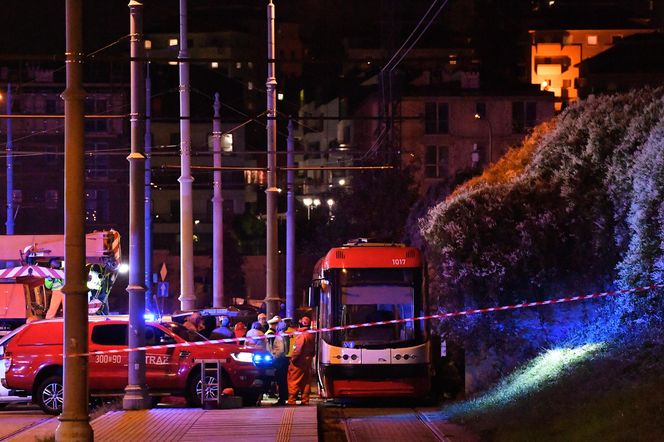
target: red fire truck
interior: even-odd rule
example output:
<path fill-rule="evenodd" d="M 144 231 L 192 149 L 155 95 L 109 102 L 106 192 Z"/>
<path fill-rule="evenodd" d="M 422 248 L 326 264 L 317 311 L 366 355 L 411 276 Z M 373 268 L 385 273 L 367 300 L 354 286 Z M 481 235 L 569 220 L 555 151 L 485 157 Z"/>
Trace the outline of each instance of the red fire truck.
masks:
<path fill-rule="evenodd" d="M 61 288 L 64 277 L 62 266 L 64 259 L 64 235 L 0 235 L 0 337 L 30 319 L 44 319 L 47 315 L 57 317 L 61 307 Z M 121 261 L 120 236 L 118 232 L 113 230 L 105 230 L 86 234 L 86 261 L 89 273 L 88 289 L 90 313 L 108 313 L 108 296 L 115 280 Z"/>

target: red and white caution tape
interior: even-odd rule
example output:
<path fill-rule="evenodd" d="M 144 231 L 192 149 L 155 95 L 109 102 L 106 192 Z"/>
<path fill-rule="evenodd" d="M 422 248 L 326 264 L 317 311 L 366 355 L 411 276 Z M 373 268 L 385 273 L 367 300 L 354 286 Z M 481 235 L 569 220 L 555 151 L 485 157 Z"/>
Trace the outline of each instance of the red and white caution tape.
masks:
<path fill-rule="evenodd" d="M 307 333 L 312 334 L 385 325 L 397 324 L 414 321 L 449 318 L 454 317 L 488 313 L 557 304 L 601 298 L 616 295 L 643 292 L 664 287 L 664 284 L 654 284 L 648 286 L 589 294 L 538 301 L 478 309 L 475 309 L 408 318 L 370 322 L 301 331 L 295 331 L 291 333 L 283 333 L 282 336 L 292 336 Z M 77 357 L 107 354 L 129 353 L 135 351 L 143 351 L 172 348 L 181 348 L 222 344 L 227 343 L 242 343 L 248 340 L 256 341 L 262 339 L 267 339 L 271 335 L 265 335 L 249 338 L 228 338 L 224 339 L 181 343 L 106 350 L 91 352 L 84 354 L 72 355 L 68 357 Z"/>

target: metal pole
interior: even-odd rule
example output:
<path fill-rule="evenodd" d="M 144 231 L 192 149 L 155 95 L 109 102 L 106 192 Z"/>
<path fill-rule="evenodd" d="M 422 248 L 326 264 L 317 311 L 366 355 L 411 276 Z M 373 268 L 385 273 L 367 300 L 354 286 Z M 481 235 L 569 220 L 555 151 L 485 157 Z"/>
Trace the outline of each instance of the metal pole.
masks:
<path fill-rule="evenodd" d="M 187 0 L 179 0 L 180 14 L 180 50 L 178 55 L 179 63 L 179 73 L 180 83 L 179 87 L 180 103 L 181 176 L 178 180 L 180 184 L 180 235 L 181 293 L 179 298 L 182 310 L 186 311 L 196 309 L 196 299 L 194 291 L 193 264 L 193 220 L 192 197 L 191 154 L 190 117 L 190 95 L 189 66 L 187 44 Z"/>
<path fill-rule="evenodd" d="M 152 297 L 152 286 L 153 282 L 152 277 L 152 236 L 151 193 L 151 148 L 152 144 L 151 125 L 151 89 L 150 66 L 147 62 L 146 67 L 145 90 L 145 134 L 144 138 L 145 152 L 145 167 L 144 188 L 145 196 L 144 205 L 145 251 L 145 267 L 144 271 L 145 289 L 145 302 L 146 308 L 153 312 L 157 310 L 157 306 Z"/>
<path fill-rule="evenodd" d="M 213 173 L 213 196 L 212 200 L 213 212 L 213 307 L 219 308 L 224 306 L 224 292 L 223 277 L 224 273 L 223 256 L 223 206 L 222 183 L 222 175 L 220 169 L 216 169 Z M 220 108 L 219 93 L 215 93 L 213 127 L 213 164 L 215 168 L 220 168 L 222 164 L 222 159 Z"/>
<path fill-rule="evenodd" d="M 489 130 L 489 164 L 493 163 L 492 162 L 493 141 L 492 126 L 490 120 L 486 118 Z"/>
<path fill-rule="evenodd" d="M 266 294 L 265 301 L 268 317 L 276 314 L 279 310 L 280 297 L 278 291 L 278 237 L 277 214 L 277 200 L 278 190 L 277 186 L 276 125 L 276 94 L 275 61 L 275 31 L 274 27 L 275 15 L 275 6 L 270 0 L 267 8 L 268 28 L 268 61 L 268 72 L 266 85 L 267 93 L 267 178 L 268 187 L 266 191 L 267 196 L 266 213 Z"/>
<path fill-rule="evenodd" d="M 286 246 L 286 316 L 294 318 L 295 311 L 296 307 L 294 290 L 295 268 L 295 194 L 294 179 L 295 171 L 290 168 L 287 172 L 287 189 Z M 289 119 L 288 126 L 287 151 L 287 166 L 293 168 L 294 166 L 294 150 L 293 127 L 292 119 Z"/>
<path fill-rule="evenodd" d="M 7 186 L 6 193 L 7 208 L 6 217 L 6 234 L 10 235 L 14 234 L 14 217 L 13 194 L 13 149 L 12 126 L 12 119 L 8 117 L 6 127 L 7 138 L 6 149 L 6 182 Z M 12 115 L 12 106 L 11 83 L 7 83 L 6 102 L 6 111 L 7 115 Z"/>
<path fill-rule="evenodd" d="M 93 431 L 89 421 L 88 408 L 88 360 L 86 354 L 88 350 L 88 328 L 87 295 L 85 265 L 85 255 L 84 166 L 84 106 L 85 92 L 82 86 L 83 61 L 82 44 L 82 0 L 66 0 L 66 88 L 62 94 L 65 110 L 65 259 L 64 314 L 63 356 L 64 392 L 63 411 L 59 418 L 60 422 L 55 433 L 55 441 L 93 441 Z"/>
<path fill-rule="evenodd" d="M 128 344 L 130 348 L 143 347 L 145 342 L 145 289 L 143 285 L 145 252 L 144 241 L 144 190 L 143 183 L 145 167 L 145 158 L 141 151 L 144 133 L 144 77 L 143 62 L 135 60 L 143 55 L 143 4 L 136 0 L 130 0 L 128 5 L 130 10 L 130 64 L 130 132 L 131 152 L 128 157 L 129 165 L 129 205 L 130 215 L 129 262 L 130 266 L 128 291 L 129 297 L 129 319 Z M 148 408 L 150 403 L 146 381 L 145 351 L 131 351 L 128 356 L 128 382 L 123 399 L 123 408 L 128 410 Z"/>

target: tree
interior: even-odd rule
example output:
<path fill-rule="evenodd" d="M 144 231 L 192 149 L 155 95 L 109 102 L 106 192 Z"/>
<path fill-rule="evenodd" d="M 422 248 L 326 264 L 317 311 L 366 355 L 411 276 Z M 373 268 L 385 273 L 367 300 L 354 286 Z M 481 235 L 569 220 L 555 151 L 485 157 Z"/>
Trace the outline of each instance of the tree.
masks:
<path fill-rule="evenodd" d="M 385 170 L 365 170 L 354 173 L 348 186 L 331 192 L 329 196 L 335 201 L 332 212 L 333 218 L 320 209 L 311 211 L 311 219 L 304 224 L 309 228 L 303 230 L 303 235 L 297 235 L 304 251 L 317 255 L 322 255 L 330 248 L 354 238 L 366 238 L 383 241 L 398 242 L 405 238 L 405 226 L 408 215 L 417 195 L 417 191 L 410 171 L 396 168 Z"/>

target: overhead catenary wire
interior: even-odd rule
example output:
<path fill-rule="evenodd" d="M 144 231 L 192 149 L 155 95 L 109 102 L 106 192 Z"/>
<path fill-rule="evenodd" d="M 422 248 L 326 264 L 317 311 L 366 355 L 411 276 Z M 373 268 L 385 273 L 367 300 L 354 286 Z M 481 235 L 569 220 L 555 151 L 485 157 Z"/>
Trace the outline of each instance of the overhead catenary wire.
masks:
<path fill-rule="evenodd" d="M 379 74 L 381 80 L 381 98 L 385 108 L 387 104 L 386 94 L 392 102 L 392 72 L 401 62 L 417 43 L 435 20 L 448 2 L 448 0 L 443 0 L 439 5 L 440 0 L 433 0 L 430 6 L 407 38 L 381 70 Z M 386 121 L 394 116 L 386 114 L 384 119 L 385 125 L 381 126 L 381 131 L 369 150 L 364 154 L 363 159 L 374 154 L 382 144 L 384 139 L 389 133 L 391 125 Z M 387 86 L 385 80 L 387 72 L 388 83 Z M 438 9 L 431 13 L 438 4 Z"/>

